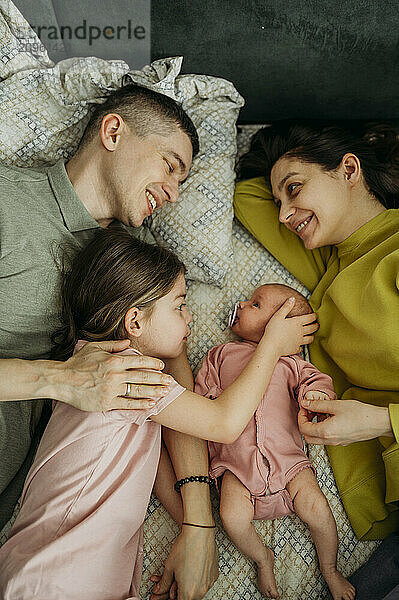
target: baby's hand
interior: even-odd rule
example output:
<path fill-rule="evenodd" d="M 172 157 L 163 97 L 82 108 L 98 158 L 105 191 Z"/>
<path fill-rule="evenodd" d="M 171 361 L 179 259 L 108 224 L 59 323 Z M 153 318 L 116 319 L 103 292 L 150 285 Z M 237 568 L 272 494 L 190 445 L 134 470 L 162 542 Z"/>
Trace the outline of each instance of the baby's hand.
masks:
<path fill-rule="evenodd" d="M 301 349 L 301 345 L 310 344 L 313 340 L 313 335 L 319 327 L 316 321 L 317 315 L 313 313 L 295 317 L 287 317 L 291 310 L 295 302 L 294 298 L 288 299 L 272 317 L 268 323 L 261 341 L 266 339 L 270 343 L 274 345 L 279 356 L 284 356 L 298 353 Z"/>
<path fill-rule="evenodd" d="M 328 394 L 322 391 L 314 390 L 310 390 L 305 393 L 304 398 L 306 400 L 329 400 L 331 399 Z"/>
<path fill-rule="evenodd" d="M 329 401 L 331 400 L 330 396 L 326 393 L 322 391 L 316 390 L 312 390 L 305 393 L 303 400 L 308 401 Z M 301 409 L 302 411 L 306 412 L 307 418 L 311 421 L 317 415 L 317 421 L 320 422 L 324 420 L 330 416 L 327 414 L 319 413 L 315 413 L 311 411 L 304 409 L 302 406 Z"/>

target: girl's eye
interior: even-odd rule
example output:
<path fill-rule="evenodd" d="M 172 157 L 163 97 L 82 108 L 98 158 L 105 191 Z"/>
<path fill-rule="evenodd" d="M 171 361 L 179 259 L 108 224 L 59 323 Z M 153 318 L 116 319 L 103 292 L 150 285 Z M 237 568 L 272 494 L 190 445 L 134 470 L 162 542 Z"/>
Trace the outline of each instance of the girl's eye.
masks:
<path fill-rule="evenodd" d="M 296 189 L 300 184 L 298 183 L 292 183 L 287 186 L 288 193 L 291 195 Z"/>

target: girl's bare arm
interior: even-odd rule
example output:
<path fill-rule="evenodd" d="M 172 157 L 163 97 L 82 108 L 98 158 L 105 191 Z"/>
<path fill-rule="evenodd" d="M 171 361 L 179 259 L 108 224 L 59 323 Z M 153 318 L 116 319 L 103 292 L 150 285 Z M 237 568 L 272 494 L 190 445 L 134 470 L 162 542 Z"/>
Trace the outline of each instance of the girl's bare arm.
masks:
<path fill-rule="evenodd" d="M 170 428 L 206 439 L 224 443 L 231 443 L 239 436 L 255 411 L 270 381 L 275 366 L 280 356 L 297 353 L 301 345 L 309 343 L 313 340 L 313 334 L 318 327 L 315 322 L 316 314 L 286 318 L 292 307 L 292 303 L 288 299 L 268 323 L 263 336 L 250 360 L 240 375 L 215 401 L 189 391 L 185 392 L 152 419 Z"/>

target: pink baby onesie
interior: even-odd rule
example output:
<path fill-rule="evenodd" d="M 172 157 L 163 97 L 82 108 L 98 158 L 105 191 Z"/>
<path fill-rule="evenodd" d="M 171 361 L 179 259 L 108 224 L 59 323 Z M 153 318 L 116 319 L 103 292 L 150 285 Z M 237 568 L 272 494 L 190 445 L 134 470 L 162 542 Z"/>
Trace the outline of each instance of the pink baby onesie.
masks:
<path fill-rule="evenodd" d="M 142 528 L 159 461 L 161 444 L 161 426 L 148 419 L 150 415 L 157 414 L 186 389 L 174 382 L 169 392 L 153 408 L 144 410 L 115 410 L 107 412 L 83 412 L 61 402 L 57 402 L 23 489 L 21 510 L 11 531 L 9 539 L 0 550 L 0 599 L 5 600 L 122 600 L 137 598 L 142 573 Z M 127 350 L 119 354 L 133 354 L 134 350 Z"/>
<path fill-rule="evenodd" d="M 331 398 L 336 398 L 330 377 L 318 371 L 314 366 L 296 355 L 280 358 L 275 368 L 269 385 L 254 415 L 238 439 L 232 444 L 208 442 L 210 457 L 210 475 L 217 480 L 226 470 L 231 471 L 247 488 L 251 493 L 255 519 L 272 519 L 294 513 L 291 499 L 286 488 L 287 482 L 293 479 L 298 472 L 305 468 L 314 469 L 304 451 L 302 437 L 297 426 L 298 402 L 308 390 L 317 390 L 326 392 Z M 256 347 L 254 343 L 243 341 L 228 343 L 212 348 L 205 359 L 196 379 L 195 392 L 214 399 L 237 378 L 251 357 Z"/>

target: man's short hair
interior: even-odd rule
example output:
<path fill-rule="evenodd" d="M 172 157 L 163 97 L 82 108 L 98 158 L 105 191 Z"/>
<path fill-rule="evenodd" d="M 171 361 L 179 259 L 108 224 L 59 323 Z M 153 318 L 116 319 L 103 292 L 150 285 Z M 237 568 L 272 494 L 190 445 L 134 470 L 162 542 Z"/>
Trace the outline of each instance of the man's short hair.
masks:
<path fill-rule="evenodd" d="M 160 135 L 165 137 L 171 134 L 177 126 L 190 138 L 193 150 L 193 158 L 199 153 L 199 141 L 197 131 L 192 121 L 180 104 L 168 96 L 136 84 L 130 84 L 110 93 L 102 104 L 96 105 L 87 125 L 80 143 L 80 149 L 92 141 L 98 132 L 104 116 L 110 113 L 118 113 L 137 137 L 144 138 L 152 134 Z"/>

